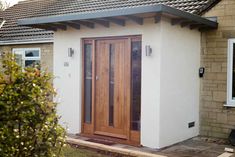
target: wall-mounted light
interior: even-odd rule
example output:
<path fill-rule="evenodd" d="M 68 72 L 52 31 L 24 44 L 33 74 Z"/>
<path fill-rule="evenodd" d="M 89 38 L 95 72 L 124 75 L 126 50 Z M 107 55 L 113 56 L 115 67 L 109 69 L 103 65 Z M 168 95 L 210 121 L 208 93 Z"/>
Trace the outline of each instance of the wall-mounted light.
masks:
<path fill-rule="evenodd" d="M 72 48 L 68 48 L 68 57 L 73 57 L 74 55 L 74 49 Z"/>
<path fill-rule="evenodd" d="M 205 68 L 204 67 L 200 67 L 199 70 L 199 77 L 202 78 L 203 77 L 205 72 Z"/>
<path fill-rule="evenodd" d="M 151 56 L 152 52 L 152 47 L 151 49 L 150 45 L 147 45 L 145 46 L 146 56 Z"/>

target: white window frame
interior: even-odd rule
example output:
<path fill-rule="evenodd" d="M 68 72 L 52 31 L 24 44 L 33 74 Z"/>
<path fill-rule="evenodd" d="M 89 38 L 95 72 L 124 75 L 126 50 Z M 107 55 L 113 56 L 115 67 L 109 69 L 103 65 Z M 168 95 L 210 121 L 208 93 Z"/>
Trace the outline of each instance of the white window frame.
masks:
<path fill-rule="evenodd" d="M 228 42 L 228 47 L 227 64 L 227 103 L 223 106 L 234 107 L 235 107 L 235 98 L 234 100 L 232 96 L 233 92 L 232 94 L 233 90 L 232 92 L 233 84 L 233 64 L 234 60 L 233 59 L 233 55 L 235 55 L 233 51 L 234 47 L 233 47 L 235 43 L 235 39 L 229 39 Z"/>
<path fill-rule="evenodd" d="M 23 52 L 22 57 L 22 64 L 23 64 L 22 66 L 24 69 L 25 65 L 25 61 L 30 60 L 36 60 L 41 62 L 41 49 L 39 48 L 13 48 L 12 50 L 13 54 L 16 54 L 16 52 Z M 35 50 L 39 51 L 39 56 L 37 57 L 26 57 L 25 54 L 26 51 L 34 51 Z"/>

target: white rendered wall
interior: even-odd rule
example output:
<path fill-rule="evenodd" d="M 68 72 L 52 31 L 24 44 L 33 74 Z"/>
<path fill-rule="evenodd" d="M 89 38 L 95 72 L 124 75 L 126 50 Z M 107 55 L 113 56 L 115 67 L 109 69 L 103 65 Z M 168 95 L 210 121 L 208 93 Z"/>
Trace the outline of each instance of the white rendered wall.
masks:
<path fill-rule="evenodd" d="M 199 111 L 198 107 L 199 97 L 199 81 L 198 74 L 200 51 L 200 32 L 177 26 L 172 26 L 170 23 L 163 20 L 161 23 L 155 24 L 153 19 L 146 19 L 143 26 L 129 21 L 125 27 L 113 25 L 109 28 L 105 28 L 96 24 L 95 30 L 82 27 L 80 31 L 70 28 L 66 31 L 59 31 L 55 32 L 54 41 L 54 73 L 56 77 L 54 84 L 58 91 L 58 95 L 57 99 L 60 103 L 58 107 L 58 113 L 62 116 L 61 123 L 66 122 L 70 133 L 80 133 L 81 129 L 81 78 L 82 74 L 81 57 L 81 42 L 82 38 L 132 35 L 142 35 L 142 74 L 141 117 L 141 145 L 153 148 L 161 148 L 194 136 L 198 134 L 198 118 Z M 153 51 L 151 56 L 145 56 L 145 45 L 150 45 Z M 68 57 L 68 48 L 73 48 L 75 51 L 75 55 L 72 59 Z M 188 122 L 196 121 L 196 126 L 188 130 Z M 64 63 L 69 63 L 69 66 L 64 66 Z"/>
<path fill-rule="evenodd" d="M 58 100 L 60 103 L 58 107 L 58 112 L 62 117 L 61 122 L 66 122 L 70 133 L 80 133 L 81 129 L 81 73 L 82 69 L 81 62 L 81 38 L 94 37 L 119 36 L 128 35 L 142 35 L 142 90 L 142 96 L 141 100 L 142 105 L 141 110 L 141 144 L 148 147 L 157 148 L 159 143 L 159 124 L 160 80 L 160 29 L 161 23 L 155 24 L 153 19 L 146 19 L 144 25 L 138 25 L 135 23 L 128 21 L 125 27 L 113 25 L 109 28 L 105 28 L 96 24 L 95 29 L 81 28 L 81 30 L 76 30 L 71 28 L 66 31 L 59 31 L 55 32 L 54 41 L 54 74 L 56 77 L 54 84 L 58 92 Z M 150 57 L 145 57 L 145 45 L 151 45 L 154 54 Z M 69 58 L 67 54 L 68 50 L 71 46 L 75 51 L 75 55 L 73 58 Z M 68 67 L 63 66 L 65 62 L 69 63 Z"/>
<path fill-rule="evenodd" d="M 160 75 L 161 79 L 160 84 L 161 84 L 160 91 L 160 127 L 159 146 L 160 148 L 174 144 L 195 136 L 199 135 L 199 88 L 200 88 L 198 72 L 200 65 L 200 33 L 197 29 L 195 30 L 191 30 L 188 28 L 181 28 L 181 26 L 172 26 L 169 21 L 162 20 L 161 33 L 161 71 Z M 195 122 L 195 127 L 191 128 L 188 128 L 188 122 Z"/>

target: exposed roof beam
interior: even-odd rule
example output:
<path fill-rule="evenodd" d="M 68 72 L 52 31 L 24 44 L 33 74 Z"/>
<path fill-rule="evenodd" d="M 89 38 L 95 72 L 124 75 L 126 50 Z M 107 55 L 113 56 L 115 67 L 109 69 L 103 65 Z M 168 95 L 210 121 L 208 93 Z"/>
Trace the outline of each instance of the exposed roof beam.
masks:
<path fill-rule="evenodd" d="M 67 26 L 63 24 L 59 23 L 54 23 L 50 24 L 45 24 L 51 26 L 56 27 L 63 30 L 67 30 Z"/>
<path fill-rule="evenodd" d="M 155 23 L 159 23 L 161 20 L 161 16 L 163 15 L 159 14 L 154 17 L 155 21 Z"/>
<path fill-rule="evenodd" d="M 203 27 L 205 25 L 199 24 L 192 24 L 189 26 L 191 30 L 197 28 Z"/>
<path fill-rule="evenodd" d="M 125 26 L 125 20 L 120 19 L 111 17 L 107 17 L 109 18 L 104 18 L 104 21 L 106 19 L 111 22 L 121 26 Z"/>
<path fill-rule="evenodd" d="M 129 15 L 126 16 L 126 17 L 131 20 L 135 22 L 140 25 L 143 25 L 143 18 L 135 16 Z"/>
<path fill-rule="evenodd" d="M 75 20 L 77 21 L 71 21 L 74 23 L 79 24 L 85 26 L 89 28 L 93 28 L 91 29 L 95 28 L 95 27 L 94 23 L 86 21 L 79 21 Z"/>
<path fill-rule="evenodd" d="M 57 28 L 56 27 L 45 25 L 40 24 L 36 25 L 32 25 L 31 27 L 36 28 L 38 28 L 51 31 L 57 31 Z"/>
<path fill-rule="evenodd" d="M 90 20 L 88 21 L 92 21 L 98 24 L 108 28 L 109 26 L 110 28 L 110 24 L 109 21 L 101 20 L 95 19 Z"/>
<path fill-rule="evenodd" d="M 185 21 L 185 19 L 179 18 L 175 18 L 171 20 L 171 24 L 174 25 L 178 24 L 184 21 Z"/>
<path fill-rule="evenodd" d="M 191 21 L 183 21 L 185 22 L 181 22 L 181 27 L 185 27 L 191 24 L 193 22 Z"/>
<path fill-rule="evenodd" d="M 200 31 L 207 31 L 211 29 L 207 26 L 205 24 L 204 26 L 201 26 L 197 29 Z"/>
<path fill-rule="evenodd" d="M 74 23 L 70 21 L 66 22 L 64 22 L 65 24 L 75 29 L 79 29 L 78 30 L 80 29 L 80 24 Z"/>

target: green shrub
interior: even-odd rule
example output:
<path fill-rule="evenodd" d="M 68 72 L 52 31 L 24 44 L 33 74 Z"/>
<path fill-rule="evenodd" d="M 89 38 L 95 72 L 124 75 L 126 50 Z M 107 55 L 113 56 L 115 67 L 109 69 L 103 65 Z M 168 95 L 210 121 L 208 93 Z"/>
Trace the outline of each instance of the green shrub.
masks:
<path fill-rule="evenodd" d="M 3 55 L 0 66 L 1 66 L 0 71 L 0 157 L 45 157 L 60 156 L 61 149 L 65 142 L 65 131 L 58 123 L 59 118 L 56 113 L 56 108 L 57 104 L 53 102 L 52 97 L 56 94 L 51 83 L 52 76 L 45 72 L 41 72 L 36 68 L 30 67 L 23 70 L 15 61 L 14 57 L 11 55 Z"/>

